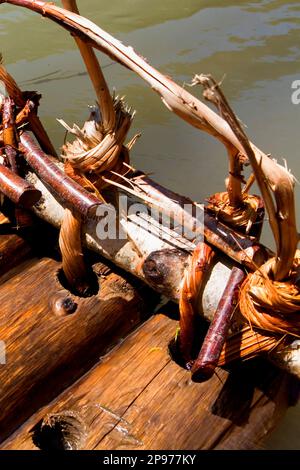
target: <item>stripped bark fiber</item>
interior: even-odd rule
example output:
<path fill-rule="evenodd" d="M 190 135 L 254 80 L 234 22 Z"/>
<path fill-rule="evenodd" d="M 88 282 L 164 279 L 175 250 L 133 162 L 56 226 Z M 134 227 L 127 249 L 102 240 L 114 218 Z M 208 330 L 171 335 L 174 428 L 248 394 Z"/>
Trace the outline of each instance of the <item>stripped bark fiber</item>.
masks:
<path fill-rule="evenodd" d="M 193 83 L 199 83 L 212 93 L 217 101 L 218 106 L 230 126 L 232 131 L 240 142 L 243 149 L 243 154 L 247 156 L 251 165 L 266 206 L 268 212 L 270 225 L 273 233 L 277 248 L 277 254 L 273 268 L 272 268 L 275 280 L 279 281 L 287 277 L 293 264 L 298 241 L 298 235 L 296 223 L 294 196 L 294 177 L 288 172 L 278 165 L 262 167 L 262 162 L 257 161 L 256 155 L 248 138 L 239 121 L 227 101 L 219 86 L 211 76 L 200 75 L 195 77 Z M 272 191 L 274 195 L 276 207 L 272 198 Z"/>
<path fill-rule="evenodd" d="M 96 94 L 98 104 L 101 110 L 103 127 L 104 133 L 112 132 L 115 127 L 115 123 L 116 119 L 113 101 L 96 55 L 93 49 L 86 42 L 75 36 L 75 40 L 77 44 L 85 64 Z M 68 10 L 76 14 L 80 14 L 75 0 L 62 0 L 63 7 Z"/>
<path fill-rule="evenodd" d="M 81 232 L 82 228 L 82 220 L 81 216 L 74 214 L 69 209 L 65 209 L 65 213 L 59 236 L 59 244 L 62 257 L 62 269 L 69 285 L 79 295 L 83 296 L 87 295 L 90 289 L 90 285 L 89 280 L 91 276 L 85 263 L 82 245 L 82 236 Z"/>
<path fill-rule="evenodd" d="M 181 287 L 179 304 L 180 314 L 179 326 L 180 330 L 179 337 L 179 348 L 183 359 L 187 368 L 191 368 L 192 354 L 192 350 L 194 342 L 196 323 L 196 319 L 198 316 L 198 310 L 199 298 L 202 294 L 204 288 L 204 284 L 207 280 L 206 277 L 211 269 L 210 266 L 215 255 L 215 254 L 211 247 L 204 243 L 200 243 L 195 249 L 189 261 L 189 265 L 185 271 Z"/>

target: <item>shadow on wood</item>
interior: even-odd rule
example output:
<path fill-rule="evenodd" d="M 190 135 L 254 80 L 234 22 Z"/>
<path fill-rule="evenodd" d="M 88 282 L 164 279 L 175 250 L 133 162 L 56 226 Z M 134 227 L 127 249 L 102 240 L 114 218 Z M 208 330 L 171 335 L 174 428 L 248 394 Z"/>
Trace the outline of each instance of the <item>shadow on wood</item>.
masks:
<path fill-rule="evenodd" d="M 239 367 L 230 373 L 221 370 L 208 382 L 199 384 L 191 381 L 190 374 L 172 361 L 168 354 L 168 343 L 174 334 L 176 322 L 160 314 L 150 319 L 111 352 L 87 374 L 50 404 L 31 417 L 26 424 L 3 444 L 2 449 L 72 448 L 95 449 L 207 449 L 232 448 L 236 449 L 255 448 L 272 429 L 289 405 L 289 390 L 292 378 L 262 362 L 252 363 Z"/>

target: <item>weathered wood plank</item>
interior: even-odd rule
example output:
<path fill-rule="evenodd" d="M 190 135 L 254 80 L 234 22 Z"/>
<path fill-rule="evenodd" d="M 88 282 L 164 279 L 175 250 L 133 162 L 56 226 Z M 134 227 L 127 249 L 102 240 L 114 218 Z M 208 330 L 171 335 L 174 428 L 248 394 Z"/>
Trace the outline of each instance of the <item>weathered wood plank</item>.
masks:
<path fill-rule="evenodd" d="M 32 250 L 30 244 L 25 239 L 21 237 L 16 234 L 10 233 L 12 234 L 4 234 L 0 236 L 0 275 L 1 275 L 7 272 L 11 269 L 14 268 L 19 264 L 30 257 Z"/>
<path fill-rule="evenodd" d="M 0 439 L 3 440 L 39 407 L 48 402 L 67 386 L 71 384 L 98 360 L 99 356 L 105 352 L 107 347 L 126 335 L 143 319 L 144 303 L 140 293 L 119 275 L 110 273 L 101 282 L 101 289 L 98 294 L 88 298 L 79 298 L 73 296 L 61 286 L 57 279 L 57 272 L 60 264 L 52 259 L 44 258 L 32 264 L 28 263 L 23 271 L 16 273 L 0 286 L 0 339 L 6 343 L 6 365 L 0 365 Z"/>
<path fill-rule="evenodd" d="M 176 449 L 253 448 L 269 432 L 288 406 L 288 388 L 291 378 L 261 362 L 251 363 L 231 372 L 221 371 L 207 383 L 192 383 L 189 372 L 182 369 L 172 361 L 168 354 L 168 344 L 174 333 L 176 322 L 158 314 L 149 320 L 110 353 L 86 375 L 49 405 L 45 407 L 29 419 L 27 423 L 3 444 L 2 449 L 37 449 L 36 444 L 43 448 L 51 448 L 62 445 L 53 434 L 41 430 L 41 419 L 53 414 L 59 420 L 71 413 L 81 423 L 73 437 L 79 447 L 86 449 Z M 72 424 L 69 430 L 72 438 Z"/>

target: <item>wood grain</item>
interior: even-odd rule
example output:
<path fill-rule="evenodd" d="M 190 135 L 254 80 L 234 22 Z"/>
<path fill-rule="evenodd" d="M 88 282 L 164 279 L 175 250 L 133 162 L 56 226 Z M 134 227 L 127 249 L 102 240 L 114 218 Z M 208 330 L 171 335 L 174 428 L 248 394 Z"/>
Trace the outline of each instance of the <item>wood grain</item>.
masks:
<path fill-rule="evenodd" d="M 97 361 L 109 346 L 124 336 L 143 319 L 144 304 L 140 294 L 123 278 L 111 272 L 101 283 L 101 288 L 98 294 L 88 298 L 74 297 L 60 285 L 57 279 L 57 272 L 60 266 L 58 262 L 48 258 L 34 260 L 26 265 L 25 269 L 17 272 L 0 286 L 0 339 L 6 344 L 6 365 L 0 365 L 0 440 L 4 439 L 42 405 L 47 403 L 66 387 L 72 383 Z"/>
<path fill-rule="evenodd" d="M 18 235 L 13 233 L 5 234 L 0 236 L 0 275 L 2 275 L 19 264 L 30 257 L 32 250 L 31 246 L 25 239 Z"/>
<path fill-rule="evenodd" d="M 27 423 L 3 444 L 2 449 L 35 449 L 41 441 L 37 439 L 42 419 L 54 413 L 63 416 L 72 413 L 80 418 L 80 422 L 84 424 L 84 433 L 81 437 L 82 449 L 166 449 L 173 450 L 180 449 L 253 448 L 273 427 L 288 406 L 290 378 L 282 373 L 261 362 L 249 363 L 230 373 L 221 370 L 207 383 L 193 383 L 188 372 L 182 369 L 169 358 L 168 351 L 168 343 L 174 334 L 176 322 L 159 314 L 149 320 L 110 353 L 86 375 L 49 405 L 45 407 L 29 419 Z M 47 449 L 47 442 L 42 445 Z M 49 441 L 48 448 L 53 448 Z"/>

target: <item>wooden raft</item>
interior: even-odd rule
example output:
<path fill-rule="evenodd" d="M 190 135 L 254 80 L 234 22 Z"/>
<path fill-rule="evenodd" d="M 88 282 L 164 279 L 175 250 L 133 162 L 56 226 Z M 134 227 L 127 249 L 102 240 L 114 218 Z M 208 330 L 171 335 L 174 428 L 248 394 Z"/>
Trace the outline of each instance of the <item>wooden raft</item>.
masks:
<path fill-rule="evenodd" d="M 75 297 L 58 283 L 57 272 L 61 263 L 49 257 L 38 258 L 26 240 L 15 234 L 0 236 L 1 260 L 15 260 L 7 265 L 10 270 L 3 275 L 0 287 L 1 306 L 0 339 L 6 343 L 7 365 L 0 365 L 0 435 L 3 449 L 31 449 L 61 447 L 41 431 L 41 420 L 50 413 L 73 416 L 78 449 L 238 449 L 253 448 L 269 433 L 289 405 L 292 378 L 261 361 L 238 367 L 230 373 L 221 370 L 208 383 L 200 384 L 191 382 L 189 373 L 173 362 L 168 353 L 168 345 L 176 330 L 177 322 L 162 315 L 153 316 L 99 362 L 100 356 L 112 345 L 125 336 L 145 319 L 145 304 L 147 298 L 140 287 L 133 286 L 121 276 L 110 272 L 101 278 L 102 263 L 95 264 L 94 268 L 101 280 L 101 288 L 98 294 L 85 299 Z M 76 312 L 66 312 L 56 307 L 63 298 L 71 298 L 77 305 Z M 6 264 L 0 263 L 0 268 L 4 273 Z"/>

